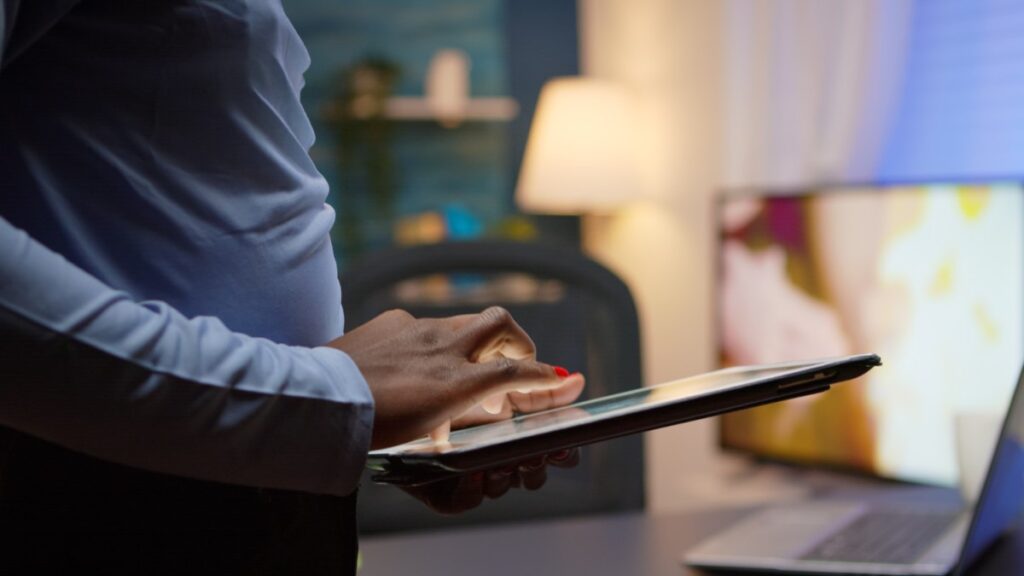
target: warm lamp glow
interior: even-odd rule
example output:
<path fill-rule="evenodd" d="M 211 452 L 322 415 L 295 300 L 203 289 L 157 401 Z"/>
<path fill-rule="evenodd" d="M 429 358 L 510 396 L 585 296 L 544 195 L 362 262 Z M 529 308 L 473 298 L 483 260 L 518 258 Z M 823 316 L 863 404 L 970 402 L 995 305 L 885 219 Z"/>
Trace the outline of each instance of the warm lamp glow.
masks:
<path fill-rule="evenodd" d="M 577 77 L 553 79 L 544 86 L 533 121 L 520 174 L 516 195 L 519 206 L 525 211 L 567 214 L 611 211 L 637 195 L 639 181 L 635 150 L 635 128 L 634 111 L 625 88 L 611 82 Z"/>

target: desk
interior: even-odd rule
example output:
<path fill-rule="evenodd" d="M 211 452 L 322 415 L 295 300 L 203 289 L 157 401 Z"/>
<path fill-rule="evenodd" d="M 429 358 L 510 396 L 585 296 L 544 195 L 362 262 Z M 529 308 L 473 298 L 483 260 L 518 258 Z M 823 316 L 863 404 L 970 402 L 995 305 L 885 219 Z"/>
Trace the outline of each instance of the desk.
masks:
<path fill-rule="evenodd" d="M 364 562 L 360 576 L 577 576 L 625 575 L 634 576 L 672 576 L 705 574 L 699 571 L 682 569 L 678 561 L 682 552 L 710 534 L 723 529 L 750 512 L 750 508 L 696 512 L 669 516 L 651 516 L 640 513 L 600 516 L 423 533 L 363 538 L 361 546 Z M 971 576 L 1024 574 L 1024 532 L 1023 528 L 1008 535 L 989 552 L 971 572 Z"/>

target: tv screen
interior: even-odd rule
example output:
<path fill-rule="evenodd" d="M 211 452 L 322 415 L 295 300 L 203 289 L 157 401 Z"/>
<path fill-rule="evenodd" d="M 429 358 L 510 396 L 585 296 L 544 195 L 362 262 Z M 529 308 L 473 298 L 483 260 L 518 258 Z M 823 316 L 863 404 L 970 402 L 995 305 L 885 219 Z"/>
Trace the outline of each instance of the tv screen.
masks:
<path fill-rule="evenodd" d="M 826 188 L 788 195 L 737 193 L 724 195 L 719 204 L 717 318 L 718 350 L 722 365 L 756 364 L 866 352 L 878 353 L 885 364 L 859 380 L 836 386 L 828 393 L 723 416 L 720 435 L 723 445 L 770 458 L 856 469 L 896 479 L 953 485 L 957 480 L 954 424 L 958 414 L 1004 411 L 1024 357 L 1024 191 L 1019 184 L 988 184 Z"/>

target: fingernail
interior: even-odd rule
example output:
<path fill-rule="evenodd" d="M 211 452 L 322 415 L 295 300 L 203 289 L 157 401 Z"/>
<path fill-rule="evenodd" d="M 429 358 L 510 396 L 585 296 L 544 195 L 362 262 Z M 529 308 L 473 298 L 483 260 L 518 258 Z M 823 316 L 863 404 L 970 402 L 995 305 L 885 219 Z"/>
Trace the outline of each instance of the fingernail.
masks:
<path fill-rule="evenodd" d="M 569 372 L 566 368 L 559 366 L 553 366 L 554 372 L 561 378 L 565 378 L 569 376 Z"/>

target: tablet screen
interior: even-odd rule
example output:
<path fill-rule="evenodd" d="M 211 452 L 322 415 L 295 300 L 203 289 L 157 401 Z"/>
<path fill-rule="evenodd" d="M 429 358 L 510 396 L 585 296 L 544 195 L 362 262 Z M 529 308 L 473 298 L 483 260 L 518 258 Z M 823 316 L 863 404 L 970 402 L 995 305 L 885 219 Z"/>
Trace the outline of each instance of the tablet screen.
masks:
<path fill-rule="evenodd" d="M 651 406 L 697 398 L 713 392 L 720 392 L 770 378 L 808 366 L 816 365 L 820 362 L 816 362 L 766 366 L 751 368 L 732 368 L 699 375 L 647 388 L 642 388 L 577 403 L 546 411 L 522 415 L 499 422 L 453 431 L 447 443 L 437 443 L 427 438 L 380 451 L 392 454 L 434 454 L 471 447 L 479 447 L 504 441 L 512 437 L 544 433 L 555 429 L 567 427 L 582 421 L 591 421 L 641 410 Z"/>

